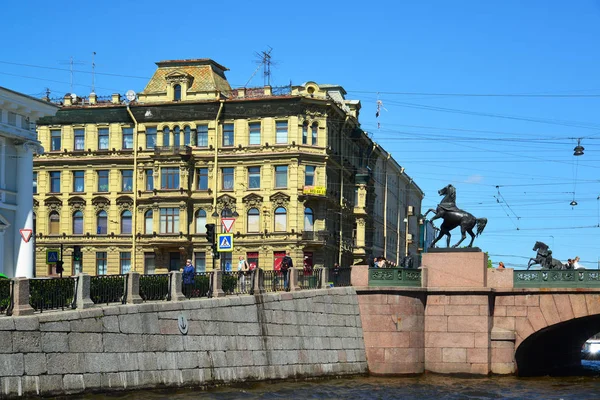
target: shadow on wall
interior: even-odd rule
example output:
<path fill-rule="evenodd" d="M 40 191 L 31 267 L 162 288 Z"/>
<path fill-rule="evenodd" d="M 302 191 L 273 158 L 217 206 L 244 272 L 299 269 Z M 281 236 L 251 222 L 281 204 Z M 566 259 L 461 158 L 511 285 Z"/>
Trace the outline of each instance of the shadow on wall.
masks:
<path fill-rule="evenodd" d="M 563 375 L 573 374 L 573 368 L 581 367 L 582 347 L 589 338 L 600 331 L 600 315 L 595 315 L 574 319 L 549 326 L 529 336 L 520 344 L 515 353 L 515 358 L 517 366 L 517 375 L 522 376 Z"/>

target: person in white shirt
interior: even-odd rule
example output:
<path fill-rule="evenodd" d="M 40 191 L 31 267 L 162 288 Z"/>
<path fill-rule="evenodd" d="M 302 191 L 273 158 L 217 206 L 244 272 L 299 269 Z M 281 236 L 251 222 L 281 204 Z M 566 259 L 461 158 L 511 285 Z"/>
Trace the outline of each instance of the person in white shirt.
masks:
<path fill-rule="evenodd" d="M 239 259 L 237 271 L 238 271 L 238 279 L 240 283 L 242 293 L 246 293 L 246 288 L 245 281 L 246 275 L 249 270 L 249 266 L 247 262 L 243 256 L 240 256 Z"/>
<path fill-rule="evenodd" d="M 574 269 L 584 269 L 586 268 L 579 263 L 581 257 L 577 256 L 576 257 L 574 260 L 573 265 Z"/>

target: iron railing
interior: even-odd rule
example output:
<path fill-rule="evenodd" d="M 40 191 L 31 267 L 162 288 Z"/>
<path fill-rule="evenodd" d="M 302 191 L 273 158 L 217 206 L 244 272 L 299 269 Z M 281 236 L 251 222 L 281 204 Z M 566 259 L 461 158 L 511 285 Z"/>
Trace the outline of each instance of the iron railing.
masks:
<path fill-rule="evenodd" d="M 329 272 L 328 281 L 334 287 L 342 287 L 351 286 L 351 267 L 341 267 L 337 268 L 329 268 Z"/>
<path fill-rule="evenodd" d="M 315 269 L 309 270 L 303 269 L 298 271 L 298 284 L 301 289 L 316 289 L 320 287 L 320 284 L 323 270 L 320 267 Z"/>
<path fill-rule="evenodd" d="M 32 308 L 36 311 L 40 311 L 56 309 L 75 308 L 75 287 L 77 278 L 69 277 L 65 278 L 41 278 L 29 280 L 30 291 L 29 302 Z"/>
<path fill-rule="evenodd" d="M 96 276 L 92 276 L 90 286 L 90 299 L 96 304 L 125 303 L 127 295 L 126 291 L 127 283 L 127 275 L 100 275 Z"/>
<path fill-rule="evenodd" d="M 600 287 L 600 270 L 515 270 L 513 276 L 514 288 L 596 288 Z"/>
<path fill-rule="evenodd" d="M 213 275 L 212 271 L 207 273 L 196 273 L 194 277 L 194 282 L 186 284 L 187 283 L 182 283 L 182 291 L 185 297 L 189 299 L 192 298 L 208 297 L 212 297 L 212 279 Z"/>
<path fill-rule="evenodd" d="M 193 149 L 189 146 L 186 145 L 182 146 L 154 146 L 154 153 L 157 155 L 191 155 Z"/>
<path fill-rule="evenodd" d="M 280 271 L 270 270 L 264 270 L 263 273 L 263 280 L 261 288 L 266 292 L 271 292 L 284 291 L 286 290 L 284 273 Z M 287 274 L 289 277 L 289 270 Z"/>
<path fill-rule="evenodd" d="M 227 271 L 223 272 L 222 279 L 222 290 L 227 294 L 249 294 L 253 293 L 252 287 L 253 275 L 251 272 Z"/>
<path fill-rule="evenodd" d="M 0 279 L 0 314 L 11 315 L 13 306 L 13 293 L 14 281 L 7 279 Z"/>
<path fill-rule="evenodd" d="M 369 282 L 369 286 L 389 286 L 412 287 L 421 287 L 421 269 L 391 268 L 369 268 L 368 272 Z"/>
<path fill-rule="evenodd" d="M 169 301 L 171 297 L 170 288 L 170 274 L 157 274 L 155 275 L 141 275 L 139 283 L 139 294 L 143 301 Z"/>

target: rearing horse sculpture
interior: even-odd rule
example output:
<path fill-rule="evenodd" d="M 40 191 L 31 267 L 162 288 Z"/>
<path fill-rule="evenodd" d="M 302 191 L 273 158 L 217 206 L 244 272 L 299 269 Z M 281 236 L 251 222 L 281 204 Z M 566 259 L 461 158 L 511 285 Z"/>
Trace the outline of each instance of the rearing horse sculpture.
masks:
<path fill-rule="evenodd" d="M 432 248 L 445 234 L 447 237 L 447 247 L 450 247 L 450 242 L 451 236 L 450 231 L 459 226 L 461 229 L 461 240 L 451 247 L 457 247 L 465 240 L 467 232 L 472 237 L 468 247 L 472 247 L 474 239 L 482 233 L 487 223 L 487 218 L 476 218 L 471 214 L 456 207 L 456 189 L 450 184 L 438 191 L 438 194 L 444 196 L 441 202 L 436 209 L 429 209 L 424 216 L 433 211 L 435 214 L 431 221 L 442 218 L 443 220 L 438 237 L 431 243 Z M 477 228 L 476 233 L 472 232 L 476 224 Z"/>

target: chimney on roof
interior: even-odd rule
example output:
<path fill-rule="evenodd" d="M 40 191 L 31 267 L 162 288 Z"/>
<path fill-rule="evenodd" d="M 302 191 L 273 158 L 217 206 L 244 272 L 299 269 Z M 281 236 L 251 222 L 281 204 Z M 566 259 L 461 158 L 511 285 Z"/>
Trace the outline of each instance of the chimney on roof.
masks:
<path fill-rule="evenodd" d="M 113 93 L 112 96 L 112 104 L 120 104 L 121 100 L 120 98 L 120 94 L 118 93 Z"/>
<path fill-rule="evenodd" d="M 70 93 L 68 93 L 64 96 L 63 101 L 64 99 L 63 104 L 66 106 L 71 106 L 72 104 L 72 98 Z"/>
<path fill-rule="evenodd" d="M 90 105 L 94 105 L 97 104 L 97 97 L 96 93 L 92 92 L 89 96 L 89 103 Z"/>
<path fill-rule="evenodd" d="M 264 90 L 264 95 L 267 96 L 272 96 L 272 87 L 269 85 L 265 85 Z"/>
<path fill-rule="evenodd" d="M 237 91 L 238 98 L 244 98 L 246 94 L 246 88 L 239 88 Z"/>

